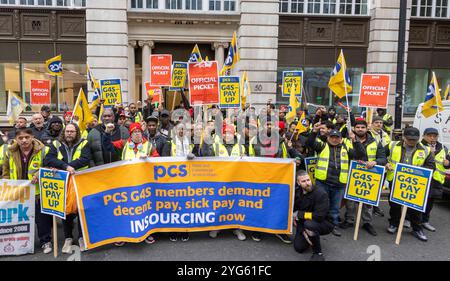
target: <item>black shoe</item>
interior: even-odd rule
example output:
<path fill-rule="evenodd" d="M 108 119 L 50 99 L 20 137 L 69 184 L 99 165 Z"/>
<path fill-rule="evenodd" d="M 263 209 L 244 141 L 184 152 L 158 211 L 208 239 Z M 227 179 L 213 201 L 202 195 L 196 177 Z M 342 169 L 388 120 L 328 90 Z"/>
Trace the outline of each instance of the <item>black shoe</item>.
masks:
<path fill-rule="evenodd" d="M 342 229 L 346 229 L 354 226 L 354 223 L 345 221 L 341 223 L 340 223 L 339 227 Z"/>
<path fill-rule="evenodd" d="M 373 214 L 378 216 L 383 217 L 385 216 L 384 212 L 378 207 L 374 207 L 373 210 Z"/>
<path fill-rule="evenodd" d="M 177 241 L 177 234 L 175 233 L 170 233 L 169 236 L 170 241 L 175 242 Z"/>
<path fill-rule="evenodd" d="M 188 241 L 190 237 L 189 234 L 190 233 L 182 233 L 181 236 L 181 241 L 186 242 Z"/>
<path fill-rule="evenodd" d="M 417 230 L 419 231 L 412 231 L 413 236 L 414 236 L 421 241 L 426 242 L 427 242 L 428 238 L 425 235 L 422 230 Z"/>
<path fill-rule="evenodd" d="M 362 227 L 364 229 L 370 234 L 373 236 L 377 236 L 377 233 L 373 227 L 370 223 L 364 223 Z"/>
<path fill-rule="evenodd" d="M 340 237 L 342 235 L 337 228 L 338 227 L 334 227 L 333 231 L 332 229 L 332 234 L 338 237 Z"/>
<path fill-rule="evenodd" d="M 257 232 L 252 232 L 251 234 L 251 238 L 255 241 L 257 242 L 261 241 L 261 233 Z"/>
<path fill-rule="evenodd" d="M 310 259 L 310 261 L 325 261 L 325 259 L 322 253 L 313 253 L 313 254 Z"/>

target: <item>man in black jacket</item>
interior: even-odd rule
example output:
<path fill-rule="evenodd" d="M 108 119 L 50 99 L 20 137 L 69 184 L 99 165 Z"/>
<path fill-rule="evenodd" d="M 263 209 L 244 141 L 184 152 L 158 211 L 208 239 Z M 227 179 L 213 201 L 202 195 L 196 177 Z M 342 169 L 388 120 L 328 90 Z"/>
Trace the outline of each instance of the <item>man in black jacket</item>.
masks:
<path fill-rule="evenodd" d="M 320 240 L 320 235 L 326 235 L 332 232 L 334 227 L 333 224 L 326 220 L 329 209 L 329 202 L 328 195 L 324 190 L 313 185 L 311 179 L 306 171 L 300 170 L 297 174 L 297 182 L 295 194 L 294 211 L 298 211 L 297 216 L 297 228 L 294 243 L 294 247 L 297 252 L 302 253 L 308 249 L 311 245 L 313 253 L 310 261 L 325 261 L 322 252 Z"/>
<path fill-rule="evenodd" d="M 50 146 L 53 141 L 59 138 L 63 128 L 63 122 L 59 117 L 55 116 L 54 116 L 48 121 L 48 125 L 46 129 L 42 134 L 41 136 L 41 140 L 45 145 Z"/>
<path fill-rule="evenodd" d="M 54 140 L 50 147 L 50 150 L 44 160 L 44 166 L 66 171 L 72 174 L 76 171 L 82 170 L 89 167 L 89 162 L 91 159 L 91 153 L 87 144 L 87 140 L 81 138 L 81 134 L 80 130 L 76 124 L 70 123 L 64 129 L 59 140 Z M 66 219 L 63 222 L 64 235 L 65 241 L 61 252 L 68 254 L 72 252 L 71 248 L 73 239 L 73 223 L 77 215 L 75 214 L 66 215 Z M 79 236 L 78 243 L 82 252 L 84 249 L 84 243 L 82 235 L 80 223 L 78 223 L 78 232 Z"/>

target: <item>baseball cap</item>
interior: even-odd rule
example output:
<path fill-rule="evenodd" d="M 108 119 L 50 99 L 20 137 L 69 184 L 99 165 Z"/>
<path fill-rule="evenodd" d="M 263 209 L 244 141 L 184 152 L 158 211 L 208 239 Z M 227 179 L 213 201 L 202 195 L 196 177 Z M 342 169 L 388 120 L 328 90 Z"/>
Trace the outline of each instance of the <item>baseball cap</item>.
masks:
<path fill-rule="evenodd" d="M 406 139 L 413 140 L 419 140 L 420 136 L 420 132 L 417 128 L 413 127 L 407 127 L 404 131 L 404 136 Z"/>
<path fill-rule="evenodd" d="M 163 111 L 162 109 L 161 116 L 165 116 L 164 115 L 168 117 L 169 115 L 170 117 L 170 112 L 168 110 L 164 109 Z"/>
<path fill-rule="evenodd" d="M 339 131 L 335 130 L 332 130 L 329 134 L 330 138 L 332 136 L 342 137 L 342 135 Z"/>
<path fill-rule="evenodd" d="M 159 118 L 156 116 L 154 115 L 150 115 L 152 116 L 147 117 L 146 122 L 148 122 L 153 121 L 157 123 L 159 122 Z"/>
<path fill-rule="evenodd" d="M 140 123 L 132 123 L 130 126 L 129 130 L 130 134 L 134 132 L 132 131 L 139 130 L 142 132 L 143 131 L 141 126 Z"/>
<path fill-rule="evenodd" d="M 425 128 L 424 135 L 433 134 L 439 135 L 439 133 L 437 129 L 433 128 L 427 128 L 426 130 Z"/>

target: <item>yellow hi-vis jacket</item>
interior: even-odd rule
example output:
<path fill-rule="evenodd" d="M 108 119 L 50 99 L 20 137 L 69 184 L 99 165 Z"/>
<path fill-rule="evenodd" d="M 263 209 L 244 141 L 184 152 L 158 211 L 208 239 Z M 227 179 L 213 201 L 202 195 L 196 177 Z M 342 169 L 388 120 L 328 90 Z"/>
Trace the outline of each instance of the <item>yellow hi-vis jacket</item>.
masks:
<path fill-rule="evenodd" d="M 236 143 L 233 147 L 230 154 L 229 154 L 227 149 L 226 148 L 223 144 L 219 142 L 215 142 L 213 146 L 213 148 L 215 156 L 220 157 L 236 157 L 245 156 L 245 148 L 242 144 Z"/>
<path fill-rule="evenodd" d="M 392 171 L 387 171 L 387 180 L 392 181 L 394 177 L 395 172 L 396 164 L 400 162 L 402 157 L 402 142 L 398 141 L 392 141 L 389 146 L 389 152 L 388 162 L 392 166 Z M 425 161 L 431 152 L 429 147 L 424 146 L 419 143 L 413 152 L 412 161 L 411 165 L 420 167 L 424 165 Z"/>
<path fill-rule="evenodd" d="M 76 148 L 71 158 L 68 162 L 71 162 L 76 160 L 80 158 L 81 156 L 82 150 L 88 143 L 88 141 L 84 139 L 85 140 L 82 140 Z M 60 148 L 62 144 L 57 140 L 55 140 L 54 142 L 53 140 L 53 145 L 57 150 L 58 152 L 57 159 L 62 160 L 63 160 L 64 156 L 63 155 L 59 149 Z M 80 171 L 89 168 L 89 165 L 88 165 L 76 170 Z M 67 156 L 70 157 L 70 155 Z"/>
<path fill-rule="evenodd" d="M 319 180 L 325 181 L 327 179 L 327 175 L 329 163 L 330 153 L 330 147 L 328 143 L 325 143 L 325 147 L 318 155 L 318 159 L 317 166 L 315 172 L 315 178 Z M 341 148 L 340 155 L 340 167 L 341 169 L 339 177 L 339 183 L 346 184 L 348 180 L 349 164 L 349 154 L 347 146 L 344 143 Z"/>
<path fill-rule="evenodd" d="M 122 160 L 129 160 L 137 158 L 142 155 L 142 156 L 145 155 L 149 156 L 151 155 L 153 150 L 153 146 L 152 142 L 148 141 L 144 144 L 138 145 L 138 149 L 136 153 L 134 150 L 134 143 L 131 141 L 127 141 L 122 151 Z"/>

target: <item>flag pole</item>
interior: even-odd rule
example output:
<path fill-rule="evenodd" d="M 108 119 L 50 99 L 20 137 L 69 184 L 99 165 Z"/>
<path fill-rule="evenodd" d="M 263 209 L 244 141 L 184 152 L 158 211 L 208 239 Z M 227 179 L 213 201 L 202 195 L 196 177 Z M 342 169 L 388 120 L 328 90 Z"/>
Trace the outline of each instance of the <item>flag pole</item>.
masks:
<path fill-rule="evenodd" d="M 351 123 L 350 108 L 347 91 L 347 86 L 345 72 L 346 74 L 346 65 L 345 59 L 343 54 L 343 50 L 341 48 L 342 57 L 343 55 L 343 60 L 345 63 L 343 63 L 343 72 L 344 84 L 344 88 L 346 100 L 347 108 L 348 108 L 347 113 L 348 114 L 347 127 L 348 132 L 350 132 L 351 128 Z"/>
<path fill-rule="evenodd" d="M 435 90 L 437 90 L 439 91 L 435 93 L 435 97 L 437 109 L 437 114 L 441 113 L 440 112 L 440 104 L 438 100 L 438 95 L 442 99 L 439 86 L 435 75 L 435 73 L 433 70 L 433 77 L 435 86 Z M 442 144 L 443 140 L 443 128 L 442 124 L 443 122 L 441 118 L 441 122 L 439 124 L 439 129 L 440 131 L 438 135 L 439 136 L 439 140 Z M 441 104 L 442 104 L 442 100 L 441 100 Z"/>

